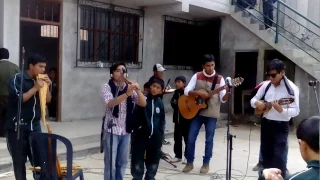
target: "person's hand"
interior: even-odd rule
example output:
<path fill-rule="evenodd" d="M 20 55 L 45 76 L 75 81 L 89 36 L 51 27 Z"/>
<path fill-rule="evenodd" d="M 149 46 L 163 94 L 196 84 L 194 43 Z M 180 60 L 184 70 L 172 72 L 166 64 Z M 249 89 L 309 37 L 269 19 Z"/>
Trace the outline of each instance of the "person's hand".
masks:
<path fill-rule="evenodd" d="M 133 83 L 129 85 L 128 83 L 128 88 L 126 94 L 129 96 L 131 96 L 133 92 L 133 91 L 137 89 L 137 83 Z"/>
<path fill-rule="evenodd" d="M 131 87 L 132 85 L 135 91 L 139 89 L 140 89 L 139 86 L 140 85 L 136 82 L 134 82 L 130 84 Z"/>
<path fill-rule="evenodd" d="M 262 174 L 266 180 L 283 180 L 283 177 L 281 175 L 281 170 L 276 168 L 272 168 L 268 169 L 264 169 L 262 173 Z"/>
<path fill-rule="evenodd" d="M 52 81 L 48 78 L 50 77 L 46 76 L 43 78 L 43 82 L 44 80 L 48 85 L 49 87 L 52 83 Z"/>
<path fill-rule="evenodd" d="M 278 104 L 278 101 L 275 101 L 271 103 L 274 109 L 280 113 L 284 110 L 283 109 L 282 106 Z"/>
<path fill-rule="evenodd" d="M 266 107 L 264 103 L 260 101 L 256 101 L 255 104 L 257 109 L 262 110 L 264 110 Z"/>
<path fill-rule="evenodd" d="M 208 99 L 209 97 L 209 93 L 207 91 L 203 90 L 198 90 L 197 95 L 198 93 L 198 97 L 199 96 L 204 100 Z"/>
<path fill-rule="evenodd" d="M 44 86 L 44 81 L 40 79 L 39 79 L 35 82 L 34 87 L 34 88 L 38 90 L 42 87 Z"/>

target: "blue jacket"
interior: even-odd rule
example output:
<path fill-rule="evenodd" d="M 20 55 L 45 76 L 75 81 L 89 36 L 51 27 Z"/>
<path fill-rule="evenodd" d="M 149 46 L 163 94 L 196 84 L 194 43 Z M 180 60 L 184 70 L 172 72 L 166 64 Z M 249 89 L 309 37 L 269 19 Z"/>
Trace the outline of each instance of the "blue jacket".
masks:
<path fill-rule="evenodd" d="M 154 97 L 149 94 L 147 97 L 146 101 L 147 103 L 146 107 L 142 107 L 138 106 L 134 114 L 135 122 L 136 122 L 135 127 L 135 132 L 143 131 L 143 132 L 148 134 L 150 138 L 153 135 L 158 135 L 162 136 L 164 135 L 165 123 L 165 114 L 164 107 L 162 99 L 158 96 Z"/>
<path fill-rule="evenodd" d="M 8 108 L 6 116 L 6 120 L 5 124 L 6 130 L 16 130 L 17 126 L 16 125 L 18 120 L 17 113 L 18 115 L 19 96 L 20 94 L 21 80 L 23 80 L 22 93 L 28 92 L 35 84 L 35 80 L 30 77 L 25 71 L 23 77 L 21 73 L 18 73 L 9 80 L 8 87 L 9 96 L 8 97 Z M 28 101 L 22 103 L 21 108 L 21 120 L 22 124 L 21 128 L 25 129 L 29 131 L 33 131 L 33 129 L 36 125 L 38 127 L 40 123 L 40 119 L 41 115 L 40 106 L 39 94 L 38 92 L 32 96 Z"/>

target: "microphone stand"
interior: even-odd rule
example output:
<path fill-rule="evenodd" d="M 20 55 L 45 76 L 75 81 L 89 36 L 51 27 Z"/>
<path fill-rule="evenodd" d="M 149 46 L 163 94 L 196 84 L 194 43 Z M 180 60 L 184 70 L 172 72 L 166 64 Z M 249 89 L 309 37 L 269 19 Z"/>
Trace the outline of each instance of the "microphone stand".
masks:
<path fill-rule="evenodd" d="M 230 81 L 226 83 L 229 88 L 228 93 L 229 94 L 228 107 L 228 114 L 227 131 L 227 155 L 226 172 L 226 180 L 231 180 L 231 179 L 232 155 L 233 145 L 232 147 L 233 142 L 233 138 L 236 138 L 236 136 L 231 134 L 230 131 L 231 113 L 231 105 L 230 100 L 233 98 L 231 98 L 232 93 L 231 88 L 232 90 L 232 85 Z"/>
<path fill-rule="evenodd" d="M 111 130 L 110 143 L 110 160 L 109 164 L 110 162 L 109 168 L 110 166 L 110 180 L 113 180 L 112 173 L 113 165 L 112 167 L 113 157 L 113 127 L 116 126 L 116 125 L 113 120 L 112 116 L 114 111 L 114 106 L 115 108 L 114 104 L 111 111 L 111 118 L 109 117 L 110 118 L 107 125 L 107 128 Z M 124 77 L 125 72 L 123 72 L 123 74 L 119 83 L 115 94 L 114 100 L 116 103 L 117 97 L 118 99 L 121 84 L 124 82 L 123 75 Z"/>
<path fill-rule="evenodd" d="M 319 117 L 320 115 L 320 107 L 319 103 L 318 94 L 316 88 L 317 81 L 309 81 L 308 85 L 309 83 L 309 86 L 312 86 L 313 87 L 316 99 L 317 107 L 318 107 Z"/>
<path fill-rule="evenodd" d="M 25 50 L 23 46 L 22 48 L 22 53 L 21 72 L 21 79 L 19 93 L 18 107 L 17 116 L 17 121 L 15 124 L 15 130 L 17 133 L 17 150 L 15 151 L 19 152 L 17 154 L 18 163 L 17 161 L 17 171 L 18 171 L 16 175 L 17 176 L 17 180 L 20 180 L 24 178 L 22 173 L 21 170 L 23 165 L 24 165 L 22 161 L 22 156 L 24 148 L 23 147 L 23 141 L 22 136 L 23 138 L 23 132 L 21 129 L 21 125 L 23 125 L 21 117 L 21 109 L 23 98 L 23 89 L 22 89 L 24 77 L 24 60 Z"/>

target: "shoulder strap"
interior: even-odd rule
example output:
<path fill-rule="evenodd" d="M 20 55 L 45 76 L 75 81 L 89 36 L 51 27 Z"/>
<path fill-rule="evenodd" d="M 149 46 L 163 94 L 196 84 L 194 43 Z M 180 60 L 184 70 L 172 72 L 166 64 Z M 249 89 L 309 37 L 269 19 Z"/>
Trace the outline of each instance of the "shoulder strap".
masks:
<path fill-rule="evenodd" d="M 269 83 L 265 89 L 264 95 L 262 96 L 261 100 L 264 100 L 265 98 L 265 96 L 267 92 L 271 85 L 271 82 L 269 82 Z"/>
<path fill-rule="evenodd" d="M 218 78 L 219 75 L 216 73 L 214 76 L 214 77 L 211 90 L 214 90 L 215 89 Z"/>

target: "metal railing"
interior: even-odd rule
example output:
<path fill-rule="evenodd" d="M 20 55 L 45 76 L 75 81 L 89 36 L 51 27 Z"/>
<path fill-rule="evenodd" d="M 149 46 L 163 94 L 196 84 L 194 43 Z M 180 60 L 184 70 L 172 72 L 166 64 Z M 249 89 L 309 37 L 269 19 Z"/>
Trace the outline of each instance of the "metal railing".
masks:
<path fill-rule="evenodd" d="M 270 1 L 263 1 L 262 5 L 265 12 L 260 11 L 261 8 L 257 8 L 255 0 L 231 0 L 231 3 L 250 15 L 260 22 L 260 25 L 265 26 L 265 28 L 270 30 L 275 31 L 275 43 L 279 43 L 280 36 L 290 42 L 288 45 L 293 45 L 297 47 L 318 61 L 320 61 L 320 25 L 309 19 L 287 4 L 280 0 L 278 0 L 274 3 L 270 3 Z M 269 14 L 271 10 L 272 14 Z"/>

